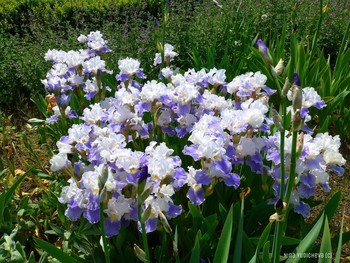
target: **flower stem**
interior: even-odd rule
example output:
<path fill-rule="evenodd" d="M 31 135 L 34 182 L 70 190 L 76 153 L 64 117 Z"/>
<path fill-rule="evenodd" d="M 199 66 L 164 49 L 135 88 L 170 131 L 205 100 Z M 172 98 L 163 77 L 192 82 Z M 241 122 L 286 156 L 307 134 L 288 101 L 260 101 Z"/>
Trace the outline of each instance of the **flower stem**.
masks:
<path fill-rule="evenodd" d="M 293 131 L 291 156 L 290 169 L 289 175 L 288 178 L 288 183 L 286 191 L 286 193 L 284 201 L 287 205 L 286 209 L 283 209 L 282 220 L 283 221 L 277 221 L 276 224 L 275 229 L 275 233 L 273 247 L 273 261 L 271 262 L 278 263 L 279 261 L 280 254 L 282 243 L 282 239 L 285 234 L 285 232 L 287 221 L 287 217 L 290 204 L 289 203 L 290 198 L 293 187 L 295 180 L 296 161 L 297 153 L 297 141 L 298 133 L 297 131 Z M 282 154 L 283 150 L 281 150 Z"/>
<path fill-rule="evenodd" d="M 298 133 L 297 131 L 293 131 L 292 140 L 291 160 L 290 163 L 290 170 L 288 178 L 288 183 L 286 191 L 285 199 L 284 200 L 287 205 L 288 206 L 289 206 L 289 202 L 295 179 L 296 162 L 297 152 L 297 143 Z"/>
<path fill-rule="evenodd" d="M 141 208 L 141 204 L 139 204 L 138 207 L 138 215 L 141 226 L 142 236 L 143 248 L 145 252 L 146 256 L 147 262 L 151 262 L 150 259 L 150 255 L 148 242 L 147 235 L 145 227 L 145 224 L 142 218 Z"/>
<path fill-rule="evenodd" d="M 109 245 L 106 236 L 104 224 L 104 213 L 103 209 L 104 205 L 103 202 L 100 202 L 100 223 L 102 238 L 103 246 L 105 254 L 105 260 L 106 263 L 110 263 L 110 256 Z"/>

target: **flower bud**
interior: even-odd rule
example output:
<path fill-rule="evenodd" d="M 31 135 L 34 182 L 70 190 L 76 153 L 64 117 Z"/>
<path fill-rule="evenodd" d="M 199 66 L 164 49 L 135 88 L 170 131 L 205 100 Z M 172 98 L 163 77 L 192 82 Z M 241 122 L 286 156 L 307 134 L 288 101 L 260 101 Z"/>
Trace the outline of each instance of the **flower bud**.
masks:
<path fill-rule="evenodd" d="M 261 53 L 268 64 L 272 65 L 272 59 L 269 54 L 268 52 L 268 48 L 265 44 L 261 39 L 258 39 L 257 42 L 258 49 L 260 53 Z"/>
<path fill-rule="evenodd" d="M 99 202 L 103 202 L 107 200 L 108 194 L 106 187 L 102 187 L 104 188 L 100 191 L 99 200 Z"/>
<path fill-rule="evenodd" d="M 293 84 L 298 85 L 296 86 L 301 87 L 301 84 L 299 76 L 297 73 L 294 73 L 293 76 Z"/>
<path fill-rule="evenodd" d="M 149 183 L 151 184 L 146 184 L 145 189 L 144 187 L 142 194 L 141 192 L 140 204 L 143 204 L 144 202 L 149 196 L 153 191 L 154 183 Z"/>
<path fill-rule="evenodd" d="M 104 187 L 108 177 L 108 171 L 106 167 L 104 167 L 102 171 L 102 174 L 99 176 L 98 181 L 98 186 L 100 191 L 102 191 L 102 190 Z"/>
<path fill-rule="evenodd" d="M 284 84 L 282 91 L 282 96 L 285 97 L 287 96 L 288 92 L 290 89 L 291 85 L 289 81 L 288 77 L 287 77 Z"/>
<path fill-rule="evenodd" d="M 162 224 L 164 228 L 164 229 L 167 233 L 171 233 L 171 231 L 172 233 L 171 228 L 166 217 L 162 211 L 160 210 L 158 210 L 158 214 L 160 219 L 160 221 Z"/>
<path fill-rule="evenodd" d="M 296 151 L 297 156 L 300 156 L 302 152 L 303 146 L 304 137 L 304 133 L 300 133 L 297 140 L 297 145 L 296 149 L 297 153 Z"/>
<path fill-rule="evenodd" d="M 303 123 L 303 119 L 302 119 L 300 114 L 300 110 L 299 109 L 294 113 L 292 125 L 292 129 L 293 131 L 297 131 L 301 130 Z"/>
<path fill-rule="evenodd" d="M 286 203 L 284 202 L 280 199 L 278 199 L 278 200 L 274 205 L 274 207 L 278 215 L 281 215 L 284 211 L 286 207 Z"/>
<path fill-rule="evenodd" d="M 146 257 L 146 253 L 136 244 L 135 243 L 133 248 L 136 255 L 140 261 L 144 262 L 148 262 L 147 258 Z"/>
<path fill-rule="evenodd" d="M 283 61 L 281 58 L 275 67 L 274 68 L 271 64 L 271 71 L 273 76 L 276 77 L 282 74 L 283 70 L 284 70 L 284 66 Z"/>
<path fill-rule="evenodd" d="M 295 85 L 293 85 L 292 90 L 292 104 L 294 112 L 296 112 L 298 110 L 300 111 L 302 107 L 302 92 L 299 86 Z"/>
<path fill-rule="evenodd" d="M 152 211 L 152 207 L 149 205 L 143 212 L 141 218 L 142 222 L 144 222 L 148 220 L 150 216 Z"/>
<path fill-rule="evenodd" d="M 284 127 L 282 125 L 282 119 L 278 112 L 274 109 L 272 110 L 273 112 L 273 121 L 276 127 L 279 131 L 283 131 L 284 129 Z"/>

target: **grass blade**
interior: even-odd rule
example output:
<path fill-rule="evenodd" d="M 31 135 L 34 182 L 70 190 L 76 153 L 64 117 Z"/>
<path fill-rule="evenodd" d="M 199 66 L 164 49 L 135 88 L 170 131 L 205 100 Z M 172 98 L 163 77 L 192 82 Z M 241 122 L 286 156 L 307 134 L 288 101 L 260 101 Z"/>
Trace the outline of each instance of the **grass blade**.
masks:
<path fill-rule="evenodd" d="M 318 236 L 323 224 L 324 218 L 324 212 L 322 215 L 314 226 L 310 231 L 304 238 L 297 247 L 295 251 L 295 254 L 299 254 L 308 252 L 311 248 Z M 293 262 L 294 263 L 299 262 L 300 259 L 301 261 L 301 258 L 290 258 L 285 262 L 289 263 Z"/>
<path fill-rule="evenodd" d="M 255 254 L 254 254 L 253 258 L 248 262 L 252 263 L 257 262 L 258 254 L 260 250 L 264 245 L 267 241 L 269 237 L 270 232 L 272 224 L 272 222 L 270 222 L 265 228 L 262 234 L 259 239 Z"/>
<path fill-rule="evenodd" d="M 341 197 L 341 193 L 339 190 L 337 193 L 333 195 L 333 196 L 328 202 L 325 206 L 323 211 L 329 220 L 333 218 L 334 215 L 337 210 Z M 313 222 L 311 225 L 310 229 L 316 224 L 323 215 L 323 213 L 319 215 L 318 216 Z"/>
<path fill-rule="evenodd" d="M 200 262 L 200 241 L 201 237 L 201 233 L 200 229 L 197 233 L 195 241 L 195 244 L 193 248 L 192 249 L 191 257 L 189 262 L 192 263 L 196 263 Z"/>
<path fill-rule="evenodd" d="M 339 239 L 337 249 L 335 261 L 335 263 L 340 263 L 341 251 L 342 245 L 343 231 L 344 215 L 345 209 L 344 207 L 342 215 L 342 219 L 340 228 Z"/>
<path fill-rule="evenodd" d="M 244 198 L 242 198 L 241 204 L 241 208 L 238 226 L 236 240 L 234 252 L 233 262 L 241 262 L 242 245 L 243 233 L 243 232 L 244 212 Z"/>
<path fill-rule="evenodd" d="M 32 171 L 34 167 L 30 167 L 22 176 L 21 175 L 18 179 L 7 191 L 2 193 L 0 196 L 0 218 L 4 218 L 3 217 L 4 210 L 7 204 L 10 200 L 12 196 L 16 189 L 30 172 Z"/>
<path fill-rule="evenodd" d="M 40 247 L 49 254 L 54 257 L 58 260 L 62 262 L 69 263 L 76 263 L 77 261 L 72 257 L 64 252 L 53 245 L 45 241 L 34 237 L 35 242 L 37 243 L 39 247 Z"/>
<path fill-rule="evenodd" d="M 319 260 L 320 263 L 325 263 L 332 262 L 331 257 L 327 257 L 327 255 L 332 255 L 331 239 L 330 234 L 329 225 L 328 220 L 326 215 L 325 219 L 323 235 L 321 245 L 320 251 L 320 255 L 324 255 Z"/>
<path fill-rule="evenodd" d="M 229 255 L 229 252 L 231 240 L 233 217 L 233 207 L 232 205 L 227 215 L 221 235 L 219 241 L 215 254 L 213 262 L 216 263 L 226 263 Z"/>

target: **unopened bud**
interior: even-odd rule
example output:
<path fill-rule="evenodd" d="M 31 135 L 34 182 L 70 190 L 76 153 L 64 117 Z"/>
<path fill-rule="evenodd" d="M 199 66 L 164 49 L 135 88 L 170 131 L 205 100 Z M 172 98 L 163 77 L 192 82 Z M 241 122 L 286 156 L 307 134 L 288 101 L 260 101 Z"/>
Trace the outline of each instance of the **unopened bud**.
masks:
<path fill-rule="evenodd" d="M 103 167 L 102 172 L 98 179 L 98 186 L 100 191 L 102 191 L 102 190 L 104 187 L 108 177 L 108 169 L 105 167 Z"/>
<path fill-rule="evenodd" d="M 286 203 L 284 202 L 280 199 L 278 199 L 278 200 L 274 205 L 276 211 L 278 215 L 282 214 L 284 211 L 286 207 Z"/>
<path fill-rule="evenodd" d="M 293 131 L 297 131 L 301 130 L 303 123 L 303 119 L 302 119 L 300 114 L 300 110 L 299 109 L 294 113 L 292 125 L 292 129 Z"/>
<path fill-rule="evenodd" d="M 273 121 L 276 127 L 279 131 L 283 131 L 284 129 L 282 125 L 282 119 L 278 112 L 274 109 L 272 110 L 273 112 Z"/>
<path fill-rule="evenodd" d="M 284 66 L 283 61 L 281 58 L 275 67 L 271 66 L 271 71 L 273 76 L 276 77 L 282 74 L 283 70 L 284 70 Z"/>
<path fill-rule="evenodd" d="M 296 112 L 298 110 L 300 111 L 302 107 L 302 93 L 301 89 L 297 85 L 293 85 L 292 90 L 292 104 L 294 112 Z"/>
<path fill-rule="evenodd" d="M 136 255 L 140 261 L 144 262 L 148 262 L 147 258 L 146 257 L 146 253 L 136 244 L 135 243 L 133 248 Z"/>
<path fill-rule="evenodd" d="M 268 48 L 265 44 L 261 39 L 258 39 L 257 42 L 258 49 L 260 53 L 261 53 L 268 64 L 272 65 L 272 60 L 269 53 L 268 52 Z"/>
<path fill-rule="evenodd" d="M 162 43 L 158 41 L 156 45 L 156 47 L 159 53 L 161 53 L 163 51 L 163 47 Z"/>
<path fill-rule="evenodd" d="M 166 217 L 162 211 L 160 210 L 158 210 L 158 214 L 160 219 L 160 221 L 162 224 L 164 228 L 164 229 L 167 233 L 171 233 L 171 231 L 172 233 L 171 228 Z"/>
<path fill-rule="evenodd" d="M 287 77 L 284 84 L 282 91 L 282 96 L 285 97 L 287 96 L 288 92 L 290 89 L 291 85 L 289 81 L 288 77 Z"/>
<path fill-rule="evenodd" d="M 146 184 L 145 188 L 144 188 L 142 193 L 141 194 L 140 204 L 143 204 L 144 202 L 149 196 L 153 191 L 154 183 L 149 183 L 151 184 Z"/>
<path fill-rule="evenodd" d="M 297 73 L 294 73 L 293 76 L 293 84 L 298 85 L 296 86 L 301 87 L 301 84 L 299 76 Z"/>
<path fill-rule="evenodd" d="M 152 211 L 152 207 L 149 205 L 143 212 L 141 218 L 142 222 L 144 222 L 149 219 L 150 216 Z"/>
<path fill-rule="evenodd" d="M 99 202 L 105 202 L 103 201 L 107 200 L 108 194 L 106 187 L 103 187 L 103 188 L 100 192 L 99 198 Z"/>
<path fill-rule="evenodd" d="M 304 139 L 304 133 L 300 133 L 297 140 L 297 145 L 296 150 L 297 152 L 296 151 L 297 156 L 300 156 L 302 152 Z"/>

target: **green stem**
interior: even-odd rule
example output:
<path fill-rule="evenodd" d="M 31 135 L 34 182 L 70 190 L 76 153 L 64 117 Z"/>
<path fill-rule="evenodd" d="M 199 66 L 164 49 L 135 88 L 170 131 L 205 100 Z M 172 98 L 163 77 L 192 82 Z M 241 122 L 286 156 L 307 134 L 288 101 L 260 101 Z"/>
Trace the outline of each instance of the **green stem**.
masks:
<path fill-rule="evenodd" d="M 104 248 L 105 256 L 106 263 L 110 263 L 110 256 L 109 245 L 106 236 L 104 224 L 104 213 L 103 209 L 104 205 L 103 202 L 100 202 L 100 224 L 102 236 L 103 248 Z"/>
<path fill-rule="evenodd" d="M 165 68 L 165 60 L 164 49 L 165 41 L 166 23 L 166 17 L 167 7 L 165 3 L 163 2 L 166 0 L 162 1 L 162 10 L 163 14 L 162 29 L 162 36 L 161 40 L 162 48 L 161 52 L 162 64 L 162 68 Z"/>
<path fill-rule="evenodd" d="M 276 263 L 280 262 L 279 258 L 282 245 L 282 238 L 284 235 L 284 222 L 286 222 L 286 220 L 284 221 L 277 221 L 275 227 L 275 231 L 273 245 L 273 258 L 272 262 L 275 263 Z"/>
<path fill-rule="evenodd" d="M 292 140 L 291 160 L 290 163 L 290 170 L 288 179 L 288 183 L 286 191 L 285 199 L 284 200 L 287 205 L 288 207 L 291 193 L 294 185 L 295 179 L 296 162 L 297 152 L 296 150 L 297 146 L 298 131 L 293 131 Z"/>
<path fill-rule="evenodd" d="M 138 215 L 141 226 L 142 234 L 142 238 L 143 248 L 145 252 L 146 256 L 147 262 L 151 262 L 150 259 L 150 255 L 148 242 L 147 235 L 145 227 L 145 224 L 142 218 L 141 208 L 141 204 L 139 204 L 138 207 Z"/>
<path fill-rule="evenodd" d="M 317 45 L 317 40 L 318 40 L 321 27 L 324 15 L 323 12 L 323 0 L 320 0 L 320 16 L 317 27 L 313 40 L 311 48 L 311 50 L 308 62 L 308 67 L 306 68 L 310 68 L 310 65 L 313 60 L 313 56 L 314 56 Z"/>
<path fill-rule="evenodd" d="M 273 248 L 273 261 L 274 263 L 278 263 L 282 244 L 282 239 L 285 234 L 285 232 L 287 221 L 287 216 L 289 208 L 289 202 L 291 194 L 294 184 L 295 180 L 296 160 L 297 155 L 296 150 L 297 141 L 298 133 L 297 131 L 293 131 L 292 144 L 291 158 L 290 167 L 290 171 L 288 179 L 288 183 L 286 191 L 286 193 L 284 201 L 287 205 L 286 210 L 285 208 L 282 215 L 282 221 L 277 221 L 275 228 L 275 234 Z"/>
<path fill-rule="evenodd" d="M 285 177 L 285 157 L 284 153 L 285 139 L 285 130 L 287 125 L 286 110 L 286 101 L 284 97 L 282 100 L 282 117 L 283 123 L 282 125 L 283 129 L 280 133 L 280 171 L 280 200 L 283 200 L 284 198 Z"/>

